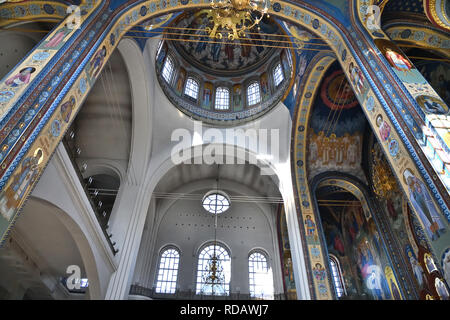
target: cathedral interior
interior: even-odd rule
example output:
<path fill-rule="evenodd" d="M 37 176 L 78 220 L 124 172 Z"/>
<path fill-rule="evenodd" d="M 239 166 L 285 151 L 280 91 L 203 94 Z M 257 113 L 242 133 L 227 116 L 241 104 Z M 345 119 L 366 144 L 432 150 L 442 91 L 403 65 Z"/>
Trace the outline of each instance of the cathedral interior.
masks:
<path fill-rule="evenodd" d="M 450 1 L 440 0 L 107 0 L 74 0 L 16 1 L 0 0 L 0 249 L 0 300 L 230 300 L 450 300 Z"/>

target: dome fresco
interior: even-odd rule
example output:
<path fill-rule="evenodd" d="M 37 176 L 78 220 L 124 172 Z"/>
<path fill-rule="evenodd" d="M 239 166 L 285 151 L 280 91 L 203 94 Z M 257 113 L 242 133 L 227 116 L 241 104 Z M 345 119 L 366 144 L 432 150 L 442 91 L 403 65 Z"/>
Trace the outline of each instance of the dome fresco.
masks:
<path fill-rule="evenodd" d="M 230 76 L 233 75 L 241 75 L 254 70 L 265 63 L 267 59 L 275 53 L 281 50 L 275 46 L 280 46 L 279 40 L 282 33 L 279 26 L 270 19 L 266 19 L 261 22 L 259 31 L 255 28 L 246 33 L 246 37 L 241 39 L 231 41 L 226 38 L 218 39 L 211 39 L 205 30 L 214 26 L 208 15 L 208 10 L 202 10 L 200 11 L 193 11 L 179 17 L 173 22 L 171 32 L 176 33 L 175 38 L 183 41 L 174 41 L 172 42 L 177 50 L 183 57 L 187 61 L 192 65 L 210 74 Z"/>

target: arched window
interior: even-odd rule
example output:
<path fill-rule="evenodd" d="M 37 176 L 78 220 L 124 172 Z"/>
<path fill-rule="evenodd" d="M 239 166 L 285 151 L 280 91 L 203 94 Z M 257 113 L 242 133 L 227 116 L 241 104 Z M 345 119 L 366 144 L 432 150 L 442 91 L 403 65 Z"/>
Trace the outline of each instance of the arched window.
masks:
<path fill-rule="evenodd" d="M 284 76 L 281 64 L 279 62 L 274 69 L 273 72 L 274 83 L 276 87 L 284 80 Z"/>
<path fill-rule="evenodd" d="M 345 288 L 339 263 L 338 259 L 334 256 L 330 254 L 330 263 L 332 274 L 333 280 L 335 285 L 337 297 L 339 298 L 343 295 L 345 294 Z"/>
<path fill-rule="evenodd" d="M 249 257 L 249 279 L 250 293 L 251 297 L 259 298 L 264 299 L 273 299 L 273 279 L 272 270 L 268 266 L 266 255 L 261 252 L 253 252 Z"/>
<path fill-rule="evenodd" d="M 197 81 L 191 77 L 190 76 L 187 80 L 184 93 L 195 100 L 197 100 L 199 89 L 199 85 Z"/>
<path fill-rule="evenodd" d="M 229 295 L 229 286 L 231 275 L 231 262 L 229 254 L 226 249 L 219 245 L 211 244 L 202 250 L 199 255 L 196 285 L 196 294 L 213 295 Z M 213 281 L 211 276 L 212 274 L 213 264 L 212 264 L 214 255 L 217 259 L 216 266 L 216 272 L 215 277 L 219 280 Z"/>
<path fill-rule="evenodd" d="M 168 248 L 161 253 L 159 266 L 156 287 L 156 293 L 168 293 L 170 294 L 175 293 L 177 280 L 179 261 L 180 256 L 178 251 L 174 248 Z"/>
<path fill-rule="evenodd" d="M 254 105 L 260 102 L 261 98 L 260 93 L 260 86 L 258 82 L 254 82 L 250 84 L 247 89 L 247 101 L 249 106 Z"/>
<path fill-rule="evenodd" d="M 170 83 L 171 80 L 173 75 L 174 69 L 174 65 L 172 59 L 168 56 L 165 61 L 163 66 L 162 73 L 163 78 L 165 79 L 167 83 Z"/>
<path fill-rule="evenodd" d="M 224 87 L 218 87 L 216 90 L 215 104 L 215 108 L 219 110 L 225 110 L 229 109 L 230 93 L 228 88 Z"/>

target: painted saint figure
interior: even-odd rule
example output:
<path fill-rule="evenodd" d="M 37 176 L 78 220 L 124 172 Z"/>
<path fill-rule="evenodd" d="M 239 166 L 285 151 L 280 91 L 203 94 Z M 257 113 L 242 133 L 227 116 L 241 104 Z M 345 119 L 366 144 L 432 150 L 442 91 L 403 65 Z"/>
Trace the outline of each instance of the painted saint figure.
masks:
<path fill-rule="evenodd" d="M 61 110 L 60 110 L 63 120 L 67 123 L 69 122 L 72 111 L 75 106 L 75 98 L 72 96 L 71 96 L 69 101 L 65 102 L 62 106 L 61 104 Z"/>
<path fill-rule="evenodd" d="M 43 150 L 39 148 L 35 151 L 34 155 L 23 160 L 20 172 L 13 176 L 11 185 L 7 189 L 2 192 L 0 199 L 0 211 L 2 216 L 9 221 L 12 217 L 15 210 L 18 206 L 29 186 L 36 181 L 39 173 L 38 166 L 43 160 Z"/>
<path fill-rule="evenodd" d="M 67 34 L 68 34 L 74 29 L 70 29 L 66 26 L 64 26 L 64 27 L 57 31 L 53 36 L 44 46 L 44 48 L 54 48 L 59 46 Z"/>
<path fill-rule="evenodd" d="M 440 235 L 446 231 L 437 210 L 425 185 L 416 177 L 412 173 L 409 169 L 406 169 L 403 174 L 408 187 L 409 195 L 410 200 L 424 226 L 425 231 L 426 233 L 432 241 L 440 237 Z"/>
<path fill-rule="evenodd" d="M 391 66 L 398 70 L 398 71 L 402 71 L 407 72 L 411 70 L 413 66 L 412 65 L 404 56 L 399 53 L 394 51 L 390 48 L 386 48 L 385 55 L 388 61 L 390 62 Z"/>
<path fill-rule="evenodd" d="M 18 87 L 24 84 L 28 84 L 30 80 L 31 76 L 31 74 L 35 72 L 37 70 L 33 67 L 28 67 L 23 69 L 18 73 L 5 81 L 6 85 L 7 85 L 11 87 Z"/>
<path fill-rule="evenodd" d="M 425 95 L 423 95 L 416 98 L 417 103 L 420 105 L 423 110 L 429 113 L 436 114 L 444 114 L 448 113 L 448 107 L 441 100 L 436 97 L 429 96 Z"/>
<path fill-rule="evenodd" d="M 93 77 L 97 77 L 98 73 L 99 73 L 101 68 L 102 68 L 107 51 L 105 46 L 103 46 L 101 50 L 98 51 L 92 60 L 90 64 L 89 72 L 89 76 L 92 80 Z"/>
<path fill-rule="evenodd" d="M 315 226 L 315 224 L 311 218 L 311 216 L 309 215 L 307 215 L 305 221 L 305 223 L 307 231 L 307 235 L 310 236 L 314 236 Z"/>
<path fill-rule="evenodd" d="M 435 284 L 436 290 L 442 300 L 449 300 L 450 296 L 446 286 L 442 280 L 438 278 L 435 279 Z"/>

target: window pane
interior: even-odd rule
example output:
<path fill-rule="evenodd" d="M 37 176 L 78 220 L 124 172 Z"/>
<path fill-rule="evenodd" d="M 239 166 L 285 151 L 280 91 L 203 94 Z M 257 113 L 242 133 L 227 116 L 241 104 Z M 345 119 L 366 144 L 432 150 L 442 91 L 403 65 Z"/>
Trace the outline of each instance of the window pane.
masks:
<path fill-rule="evenodd" d="M 273 279 L 272 270 L 268 268 L 267 260 L 265 255 L 259 252 L 253 252 L 249 257 L 249 273 L 250 293 L 251 297 L 259 298 L 264 299 L 274 299 L 273 290 Z"/>
<path fill-rule="evenodd" d="M 278 64 L 275 68 L 273 72 L 273 74 L 275 86 L 278 86 L 284 79 L 284 77 L 282 69 L 281 64 Z"/>
<path fill-rule="evenodd" d="M 215 108 L 221 110 L 225 110 L 229 109 L 229 89 L 224 87 L 218 87 L 216 91 Z"/>
<path fill-rule="evenodd" d="M 199 87 L 198 82 L 196 81 L 192 78 L 188 78 L 185 89 L 185 94 L 192 98 L 196 100 L 198 95 Z"/>
<path fill-rule="evenodd" d="M 202 250 L 199 256 L 198 265 L 196 289 L 196 294 L 213 295 L 229 295 L 229 286 L 231 275 L 231 262 L 229 254 L 223 247 L 216 245 L 217 246 L 211 245 Z M 207 276 L 211 274 L 211 258 L 215 255 L 217 259 L 217 275 L 222 276 L 218 281 L 214 282 Z"/>
<path fill-rule="evenodd" d="M 260 94 L 260 87 L 258 82 L 252 82 L 247 89 L 247 93 L 248 105 L 253 105 L 259 103 L 261 99 Z"/>
<path fill-rule="evenodd" d="M 162 72 L 162 75 L 166 82 L 170 83 L 170 81 L 171 81 L 174 69 L 174 66 L 171 58 L 169 57 L 167 57 L 164 64 Z"/>
<path fill-rule="evenodd" d="M 178 270 L 179 258 L 179 254 L 177 250 L 173 249 L 166 249 L 161 255 L 157 281 L 156 288 L 156 293 L 175 293 Z"/>

